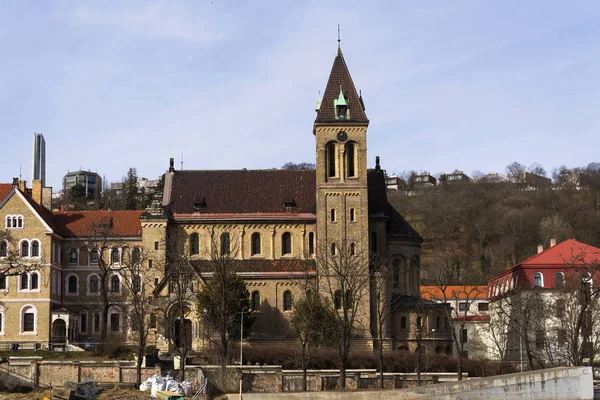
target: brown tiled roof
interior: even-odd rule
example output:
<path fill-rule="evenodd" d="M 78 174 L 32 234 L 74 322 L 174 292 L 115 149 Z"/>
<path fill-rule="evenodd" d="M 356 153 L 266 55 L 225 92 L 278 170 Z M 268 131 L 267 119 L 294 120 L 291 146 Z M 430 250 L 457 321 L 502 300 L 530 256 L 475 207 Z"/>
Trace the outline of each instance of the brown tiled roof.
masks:
<path fill-rule="evenodd" d="M 368 122 L 368 119 L 363 108 L 363 105 L 350 74 L 341 51 L 338 49 L 327 84 L 315 122 L 317 123 L 339 121 L 335 119 L 334 100 L 338 98 L 341 87 L 346 99 L 350 113 L 350 118 L 347 122 Z"/>
<path fill-rule="evenodd" d="M 306 272 L 311 273 L 316 271 L 316 265 L 314 260 L 299 260 L 295 259 L 285 260 L 280 260 L 251 259 L 247 260 L 231 260 L 231 266 L 236 273 L 291 273 L 289 272 L 301 273 Z M 199 274 L 208 274 L 214 271 L 215 265 L 213 261 L 209 260 L 193 260 L 189 262 Z"/>
<path fill-rule="evenodd" d="M 88 237 L 97 235 L 99 227 L 104 224 L 108 227 L 107 235 L 112 236 L 134 236 L 141 235 L 141 226 L 140 217 L 143 211 L 80 211 L 54 212 L 53 219 L 55 224 L 61 234 L 66 237 Z"/>
<path fill-rule="evenodd" d="M 12 184 L 1 184 L 0 182 L 0 202 L 7 196 L 12 189 Z"/>
<path fill-rule="evenodd" d="M 195 210 L 194 205 L 204 204 L 201 213 L 214 214 L 253 214 L 286 213 L 285 203 L 295 201 L 292 213 L 316 213 L 316 183 L 314 170 L 223 170 L 189 171 L 175 171 L 172 185 L 169 211 L 174 214 L 193 214 Z"/>

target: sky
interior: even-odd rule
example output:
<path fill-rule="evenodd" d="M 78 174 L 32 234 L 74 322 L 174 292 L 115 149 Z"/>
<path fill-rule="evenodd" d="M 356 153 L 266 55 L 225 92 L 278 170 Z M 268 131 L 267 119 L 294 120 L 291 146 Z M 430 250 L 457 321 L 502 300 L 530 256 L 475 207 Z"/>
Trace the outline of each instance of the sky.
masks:
<path fill-rule="evenodd" d="M 0 6 L 0 182 L 11 182 L 16 175 L 30 181 L 33 132 L 43 133 L 46 141 L 47 184 L 59 190 L 65 172 L 81 169 L 96 171 L 109 182 L 120 181 L 130 167 L 135 167 L 139 176 L 155 179 L 166 170 L 171 156 L 179 169 L 182 155 L 185 169 L 275 169 L 287 162 L 314 162 L 315 148 L 312 129 L 319 92 L 325 88 L 337 48 L 337 24 L 341 25 L 341 46 L 356 87 L 361 90 L 370 122 L 368 133 L 368 164 L 373 168 L 376 155 L 389 174 L 415 169 L 436 173 L 462 171 L 502 172 L 514 160 L 526 165 L 538 162 L 549 171 L 563 164 L 574 168 L 600 159 L 600 3 L 596 1 L 509 0 L 499 1 L 260 1 L 37 1 L 1 0 Z"/>

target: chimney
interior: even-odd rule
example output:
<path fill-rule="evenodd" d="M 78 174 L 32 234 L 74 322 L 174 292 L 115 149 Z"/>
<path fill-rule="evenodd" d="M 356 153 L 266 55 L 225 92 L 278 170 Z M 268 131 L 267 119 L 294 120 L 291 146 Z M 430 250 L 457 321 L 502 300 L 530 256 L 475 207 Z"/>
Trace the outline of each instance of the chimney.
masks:
<path fill-rule="evenodd" d="M 555 238 L 551 238 L 550 241 L 550 247 L 552 247 L 556 245 L 556 240 Z"/>
<path fill-rule="evenodd" d="M 537 248 L 537 254 L 541 253 L 544 250 L 543 245 L 538 245 Z"/>
<path fill-rule="evenodd" d="M 169 172 L 172 173 L 175 171 L 174 168 L 174 158 L 170 158 L 169 165 Z"/>
<path fill-rule="evenodd" d="M 24 193 L 26 193 L 27 188 L 26 187 L 26 181 L 24 180 L 19 180 L 18 183 L 18 189 Z"/>
<path fill-rule="evenodd" d="M 375 170 L 378 171 L 380 170 L 380 157 L 378 156 L 376 156 L 376 163 Z"/>
<path fill-rule="evenodd" d="M 14 188 L 18 188 L 19 184 L 19 178 L 15 177 L 13 178 L 12 187 Z"/>
<path fill-rule="evenodd" d="M 31 196 L 32 200 L 36 202 L 37 204 L 41 205 L 43 204 L 42 199 L 42 195 L 43 189 L 41 180 L 34 180 L 32 181 Z"/>

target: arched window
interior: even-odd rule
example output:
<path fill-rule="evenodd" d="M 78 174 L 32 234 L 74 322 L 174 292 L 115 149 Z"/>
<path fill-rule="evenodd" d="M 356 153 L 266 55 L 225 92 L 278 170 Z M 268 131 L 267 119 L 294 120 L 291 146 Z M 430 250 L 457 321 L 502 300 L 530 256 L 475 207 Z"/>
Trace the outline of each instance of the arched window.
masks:
<path fill-rule="evenodd" d="M 336 163 L 337 155 L 337 147 L 335 143 L 331 142 L 326 146 L 327 174 L 328 177 L 333 177 L 337 176 L 337 161 Z"/>
<path fill-rule="evenodd" d="M 67 292 L 71 294 L 73 294 L 77 293 L 78 290 L 77 289 L 78 284 L 77 280 L 78 280 L 76 276 L 73 275 L 68 278 L 67 287 Z"/>
<path fill-rule="evenodd" d="M 99 277 L 96 275 L 94 274 L 89 277 L 89 293 L 98 293 L 99 291 Z"/>
<path fill-rule="evenodd" d="M 221 234 L 221 253 L 220 251 L 221 256 L 225 256 L 229 255 L 231 250 L 230 247 L 230 237 L 229 233 L 225 232 Z"/>
<path fill-rule="evenodd" d="M 283 295 L 283 305 L 284 311 L 290 311 L 292 308 L 292 295 L 291 291 L 287 290 L 286 290 Z"/>
<path fill-rule="evenodd" d="M 418 282 L 419 272 L 419 260 L 416 256 L 411 259 L 410 264 L 410 271 L 408 272 L 409 278 L 409 284 L 408 291 L 411 292 L 418 292 L 418 288 L 419 286 Z"/>
<path fill-rule="evenodd" d="M 341 290 L 336 290 L 334 293 L 334 307 L 337 311 L 338 310 L 342 309 L 342 294 Z"/>
<path fill-rule="evenodd" d="M 331 243 L 331 255 L 334 256 L 336 255 L 336 247 L 335 243 Z"/>
<path fill-rule="evenodd" d="M 393 284 L 393 288 L 397 289 L 400 288 L 400 265 L 401 263 L 399 259 L 395 259 L 393 262 L 392 271 Z"/>
<path fill-rule="evenodd" d="M 262 253 L 261 246 L 261 236 L 258 232 L 254 232 L 251 236 L 251 255 L 258 255 Z"/>
<path fill-rule="evenodd" d="M 355 255 L 356 251 L 356 247 L 355 243 L 350 243 L 349 252 L 350 255 Z"/>
<path fill-rule="evenodd" d="M 110 331 L 113 332 L 120 332 L 121 330 L 121 314 L 116 310 L 112 310 L 109 314 L 109 323 Z"/>
<path fill-rule="evenodd" d="M 192 233 L 190 236 L 189 242 L 190 252 L 191 255 L 195 255 L 199 254 L 199 237 L 198 233 Z"/>
<path fill-rule="evenodd" d="M 117 247 L 113 247 L 111 250 L 111 262 L 114 264 L 116 264 L 120 262 L 120 259 L 119 250 Z"/>
<path fill-rule="evenodd" d="M 31 257 L 39 257 L 40 255 L 40 244 L 38 240 L 33 240 L 31 244 Z"/>
<path fill-rule="evenodd" d="M 20 289 L 23 290 L 27 290 L 29 287 L 29 278 L 27 273 L 22 273 L 20 276 Z"/>
<path fill-rule="evenodd" d="M 254 311 L 259 311 L 260 309 L 260 293 L 257 291 L 253 291 L 251 297 L 251 310 Z"/>
<path fill-rule="evenodd" d="M 120 280 L 119 276 L 115 275 L 113 275 L 110 280 L 110 286 L 111 292 L 120 292 Z"/>
<path fill-rule="evenodd" d="M 0 334 L 4 334 L 4 311 L 3 307 L 0 306 Z"/>
<path fill-rule="evenodd" d="M 336 222 L 336 211 L 333 207 L 330 211 L 330 218 L 331 222 Z"/>
<path fill-rule="evenodd" d="M 371 252 L 373 253 L 377 253 L 377 234 L 376 232 L 372 232 L 371 235 Z"/>
<path fill-rule="evenodd" d="M 12 228 L 12 220 L 11 216 L 6 216 L 5 227 L 8 228 Z"/>
<path fill-rule="evenodd" d="M 24 227 L 23 226 L 23 217 L 21 216 L 19 216 L 17 220 L 18 225 L 16 225 L 20 228 Z"/>
<path fill-rule="evenodd" d="M 291 235 L 289 232 L 285 232 L 282 236 L 282 255 L 290 255 L 292 252 L 292 240 Z"/>
<path fill-rule="evenodd" d="M 137 274 L 138 275 L 134 275 L 132 279 L 132 288 L 135 293 L 140 293 L 142 290 L 142 282 L 141 275 Z"/>
<path fill-rule="evenodd" d="M 352 294 L 350 290 L 346 290 L 345 297 L 345 305 L 346 309 L 352 309 Z"/>
<path fill-rule="evenodd" d="M 561 272 L 557 272 L 555 275 L 555 284 L 557 288 L 561 288 L 564 287 L 564 274 Z"/>
<path fill-rule="evenodd" d="M 90 253 L 90 263 L 93 265 L 97 265 L 98 263 L 99 257 L 99 253 L 97 248 L 93 248 Z"/>
<path fill-rule="evenodd" d="M 8 255 L 8 246 L 6 241 L 2 240 L 0 240 L 0 257 L 7 257 Z"/>
<path fill-rule="evenodd" d="M 400 324 L 400 329 L 407 329 L 407 322 L 406 317 L 402 316 L 404 317 L 401 317 Z"/>
<path fill-rule="evenodd" d="M 349 213 L 349 218 L 350 222 L 355 222 L 355 210 L 354 208 L 350 208 Z"/>
<path fill-rule="evenodd" d="M 137 247 L 134 247 L 132 251 L 132 262 L 135 264 L 139 264 L 141 261 L 141 249 Z"/>
<path fill-rule="evenodd" d="M 314 232 L 309 232 L 308 240 L 309 242 L 308 244 L 309 254 L 314 254 Z"/>
<path fill-rule="evenodd" d="M 30 289 L 33 290 L 39 289 L 39 275 L 37 272 L 33 272 L 32 274 L 31 272 L 31 282 Z"/>
<path fill-rule="evenodd" d="M 533 274 L 533 279 L 534 287 L 542 287 L 543 285 L 543 277 L 542 273 L 538 272 L 537 272 Z"/>
<path fill-rule="evenodd" d="M 22 307 L 21 312 L 21 322 L 20 326 L 21 330 L 21 333 L 36 333 L 37 317 L 37 309 L 32 305 L 27 305 Z"/>
<path fill-rule="evenodd" d="M 75 265 L 77 264 L 78 256 L 77 251 L 75 248 L 71 248 L 69 251 L 69 264 L 71 265 Z"/>
<path fill-rule="evenodd" d="M 27 240 L 23 240 L 21 244 L 21 256 L 24 257 L 29 257 L 29 243 Z"/>
<path fill-rule="evenodd" d="M 346 144 L 347 172 L 347 176 L 350 177 L 355 177 L 356 175 L 355 164 L 355 143 L 351 142 L 350 142 Z"/>

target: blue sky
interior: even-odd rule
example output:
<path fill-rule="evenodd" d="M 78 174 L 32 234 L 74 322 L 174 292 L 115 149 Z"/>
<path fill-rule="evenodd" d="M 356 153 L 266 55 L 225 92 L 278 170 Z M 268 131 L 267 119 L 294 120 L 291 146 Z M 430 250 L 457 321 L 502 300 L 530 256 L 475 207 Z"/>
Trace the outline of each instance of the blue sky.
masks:
<path fill-rule="evenodd" d="M 155 178 L 165 171 L 170 156 L 178 161 L 183 153 L 185 169 L 254 169 L 279 167 L 288 161 L 314 161 L 315 150 L 312 129 L 318 92 L 324 90 L 336 50 L 337 23 L 341 24 L 342 48 L 356 86 L 361 89 L 370 123 L 368 134 L 369 166 L 378 154 L 389 173 L 412 169 L 446 173 L 457 168 L 466 171 L 502 172 L 512 160 L 528 165 L 538 161 L 549 171 L 560 165 L 577 166 L 598 160 L 600 141 L 600 4 L 596 1 L 345 1 L 341 2 L 233 1 L 26 1 L 0 1 L 0 139 L 3 144 L 0 182 L 10 182 L 22 165 L 23 177 L 31 180 L 32 133 L 43 132 L 47 145 L 47 182 L 58 191 L 64 173 L 81 168 L 99 172 L 109 181 L 119 181 L 131 165 L 142 177 Z"/>

